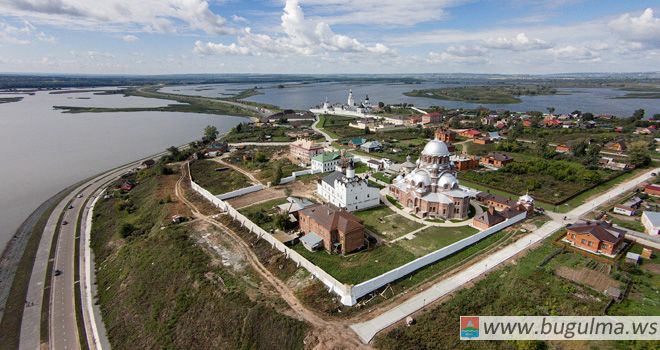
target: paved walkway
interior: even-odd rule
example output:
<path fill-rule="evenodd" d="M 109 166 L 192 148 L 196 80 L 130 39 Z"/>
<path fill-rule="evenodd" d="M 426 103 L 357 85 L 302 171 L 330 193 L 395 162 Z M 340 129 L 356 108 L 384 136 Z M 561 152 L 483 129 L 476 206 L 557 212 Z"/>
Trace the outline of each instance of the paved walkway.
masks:
<path fill-rule="evenodd" d="M 336 139 L 331 137 L 331 136 L 321 129 L 318 128 L 317 125 L 319 123 L 320 119 L 317 115 L 317 118 L 315 122 L 311 126 L 313 130 L 323 135 L 327 142 L 330 143 L 334 141 L 336 141 Z"/>
<path fill-rule="evenodd" d="M 538 229 L 526 235 L 515 242 L 496 252 L 487 256 L 481 261 L 438 283 L 398 305 L 368 321 L 351 325 L 351 327 L 365 343 L 369 342 L 377 333 L 421 309 L 428 304 L 437 300 L 460 288 L 465 284 L 497 267 L 504 262 L 514 257 L 536 243 L 548 237 L 569 223 L 574 222 L 590 211 L 617 196 L 632 190 L 640 184 L 653 177 L 651 173 L 658 172 L 659 169 L 653 169 L 637 177 L 620 184 L 599 196 L 565 214 L 568 220 L 554 220 L 546 223 Z"/>
<path fill-rule="evenodd" d="M 439 227 L 455 227 L 468 226 L 472 223 L 472 219 L 468 219 L 463 221 L 455 222 L 448 221 L 442 222 L 435 222 L 422 219 L 411 214 L 399 208 L 393 204 L 387 199 L 387 195 L 389 195 L 389 189 L 386 187 L 380 190 L 381 198 L 382 202 L 392 210 L 402 216 L 412 221 L 414 221 L 423 225 Z M 481 214 L 484 210 L 475 202 L 471 200 L 471 204 L 475 207 L 476 212 L 475 215 Z"/>
<path fill-rule="evenodd" d="M 287 146 L 291 144 L 293 142 L 240 142 L 238 143 L 231 143 L 227 144 L 231 147 L 250 146 L 265 146 L 263 147 L 272 146 Z"/>

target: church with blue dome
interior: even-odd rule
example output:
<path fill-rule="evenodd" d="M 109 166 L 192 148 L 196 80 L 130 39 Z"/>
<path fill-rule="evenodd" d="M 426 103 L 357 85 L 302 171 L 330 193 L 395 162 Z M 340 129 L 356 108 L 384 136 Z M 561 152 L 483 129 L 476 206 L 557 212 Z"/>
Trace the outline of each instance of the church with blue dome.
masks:
<path fill-rule="evenodd" d="M 405 175 L 398 176 L 389 187 L 390 192 L 406 210 L 415 215 L 422 218 L 467 219 L 469 210 L 469 194 L 459 187 L 456 170 L 450 159 L 451 154 L 446 143 L 439 140 L 432 140 L 426 144 L 414 168 Z"/>

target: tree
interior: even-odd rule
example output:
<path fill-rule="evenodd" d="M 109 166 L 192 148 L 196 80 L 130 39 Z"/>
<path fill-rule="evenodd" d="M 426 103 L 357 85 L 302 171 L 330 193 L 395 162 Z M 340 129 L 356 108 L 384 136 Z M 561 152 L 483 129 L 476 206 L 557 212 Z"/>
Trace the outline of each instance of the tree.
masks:
<path fill-rule="evenodd" d="M 651 119 L 654 120 L 660 120 L 660 114 L 657 113 L 653 115 Z"/>
<path fill-rule="evenodd" d="M 240 133 L 242 132 L 243 124 L 244 123 L 240 123 L 234 128 L 236 133 Z"/>
<path fill-rule="evenodd" d="M 366 135 L 370 133 L 370 128 L 367 126 L 365 126 L 364 133 Z"/>
<path fill-rule="evenodd" d="M 205 127 L 204 132 L 204 140 L 209 141 L 215 141 L 219 134 L 218 129 L 214 126 L 209 125 Z"/>
<path fill-rule="evenodd" d="M 384 102 L 378 102 L 378 107 L 382 109 L 382 107 L 383 109 L 385 105 Z"/>
<path fill-rule="evenodd" d="M 171 146 L 166 149 L 170 154 L 171 156 L 175 158 L 179 156 L 180 154 L 180 149 L 175 146 Z"/>
<path fill-rule="evenodd" d="M 586 155 L 587 146 L 588 146 L 586 141 L 584 140 L 579 140 L 573 147 L 573 154 L 577 157 L 581 157 L 585 155 Z"/>
<path fill-rule="evenodd" d="M 635 110 L 632 116 L 632 119 L 637 121 L 643 119 L 645 112 L 645 110 L 643 109 L 638 109 L 636 110 Z"/>
<path fill-rule="evenodd" d="M 283 230 L 283 231 L 287 229 L 288 217 L 288 215 L 283 213 L 279 213 L 275 215 L 274 214 L 273 220 L 276 228 Z"/>
<path fill-rule="evenodd" d="M 461 126 L 461 120 L 459 116 L 455 116 L 451 118 L 451 120 L 450 124 L 452 128 L 460 128 Z"/>
<path fill-rule="evenodd" d="M 552 115 L 555 111 L 555 108 L 553 107 L 547 107 L 547 109 L 548 113 Z"/>
<path fill-rule="evenodd" d="M 260 163 L 264 163 L 268 161 L 268 159 L 265 153 L 261 152 L 257 152 L 257 153 L 255 156 L 255 160 Z"/>
<path fill-rule="evenodd" d="M 637 141 L 631 143 L 628 149 L 629 160 L 633 165 L 638 166 L 644 166 L 649 164 L 651 160 L 648 151 L 648 143 L 645 141 Z"/>
<path fill-rule="evenodd" d="M 545 139 L 541 139 L 536 142 L 537 149 L 537 154 L 542 157 L 544 157 L 548 148 L 548 141 Z"/>
<path fill-rule="evenodd" d="M 273 175 L 272 182 L 273 185 L 279 185 L 281 180 L 283 176 L 282 168 L 280 164 L 278 164 Z"/>
<path fill-rule="evenodd" d="M 584 113 L 583 112 L 582 116 L 581 116 L 584 121 L 590 121 L 594 119 L 594 115 L 592 113 L 588 112 Z"/>

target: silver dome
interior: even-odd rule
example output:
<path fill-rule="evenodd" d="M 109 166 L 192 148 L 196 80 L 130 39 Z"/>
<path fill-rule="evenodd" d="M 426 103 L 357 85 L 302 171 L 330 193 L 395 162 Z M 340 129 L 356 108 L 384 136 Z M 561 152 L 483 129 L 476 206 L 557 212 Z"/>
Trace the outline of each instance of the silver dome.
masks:
<path fill-rule="evenodd" d="M 448 156 L 451 155 L 445 142 L 437 140 L 433 140 L 426 144 L 422 152 L 423 155 L 434 156 Z"/>
<path fill-rule="evenodd" d="M 458 186 L 458 182 L 455 176 L 450 173 L 444 173 L 438 180 L 438 186 L 445 189 L 453 189 L 457 187 Z"/>

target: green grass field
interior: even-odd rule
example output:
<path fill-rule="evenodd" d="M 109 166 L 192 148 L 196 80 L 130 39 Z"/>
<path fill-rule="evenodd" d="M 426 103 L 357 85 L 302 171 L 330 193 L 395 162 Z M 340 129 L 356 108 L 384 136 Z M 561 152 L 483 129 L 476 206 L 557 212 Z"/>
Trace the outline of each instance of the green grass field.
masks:
<path fill-rule="evenodd" d="M 212 160 L 198 160 L 190 163 L 190 169 L 193 180 L 198 184 L 210 192 L 215 195 L 225 193 L 249 186 L 252 184 L 249 178 L 237 171 L 232 169 L 228 169 L 221 171 L 216 171 L 216 169 L 222 168 L 226 168 L 226 166 Z"/>
<path fill-rule="evenodd" d="M 422 256 L 444 247 L 475 234 L 479 231 L 469 226 L 462 226 L 460 227 L 429 227 L 415 234 L 415 238 L 411 240 L 404 239 L 397 242 L 400 245 L 412 253 L 417 256 Z"/>
<path fill-rule="evenodd" d="M 397 238 L 422 227 L 423 225 L 408 219 L 396 213 L 384 205 L 380 207 L 374 208 L 352 213 L 362 219 L 367 229 L 387 240 L 391 240 Z"/>

